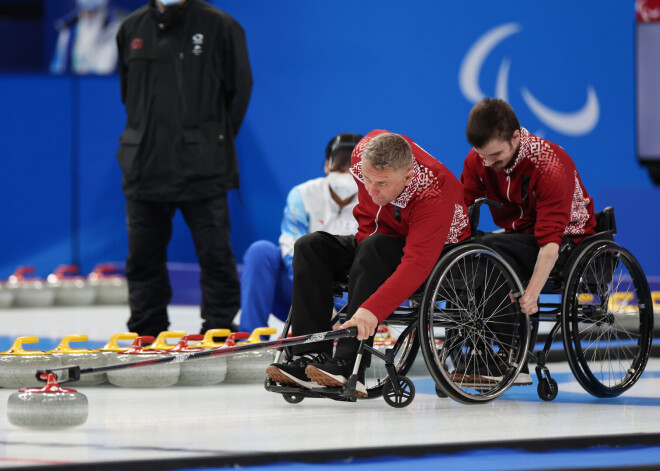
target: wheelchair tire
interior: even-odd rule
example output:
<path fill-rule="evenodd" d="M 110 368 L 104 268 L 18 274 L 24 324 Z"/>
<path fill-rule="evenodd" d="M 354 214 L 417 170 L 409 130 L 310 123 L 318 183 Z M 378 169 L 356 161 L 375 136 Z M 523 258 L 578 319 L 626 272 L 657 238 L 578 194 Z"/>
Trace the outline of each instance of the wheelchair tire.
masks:
<path fill-rule="evenodd" d="M 415 388 L 413 382 L 408 378 L 404 376 L 398 376 L 397 379 L 400 391 L 399 393 L 395 392 L 392 382 L 388 380 L 383 387 L 383 397 L 386 403 L 392 407 L 397 408 L 403 408 L 409 405 L 413 400 L 415 396 Z"/>
<path fill-rule="evenodd" d="M 569 365 L 576 379 L 585 390 L 595 397 L 605 398 L 618 396 L 633 386 L 644 371 L 650 354 L 653 335 L 653 302 L 647 280 L 638 262 L 631 253 L 612 241 L 597 241 L 587 246 L 577 257 L 569 273 L 562 301 L 561 327 L 564 346 Z"/>
<path fill-rule="evenodd" d="M 296 404 L 302 402 L 304 398 L 304 396 L 295 394 L 287 393 L 282 393 L 282 395 L 285 401 L 292 404 Z"/>
<path fill-rule="evenodd" d="M 518 302 L 509 293 L 522 293 L 522 286 L 514 271 L 499 254 L 487 247 L 476 243 L 467 243 L 454 248 L 440 258 L 427 281 L 422 298 L 420 316 L 420 345 L 426 364 L 438 387 L 453 399 L 461 403 L 470 404 L 489 402 L 500 396 L 510 387 L 525 363 L 530 339 L 530 318 L 521 312 Z"/>
<path fill-rule="evenodd" d="M 558 392 L 558 385 L 556 381 L 552 378 L 543 378 L 538 384 L 537 389 L 537 393 L 540 399 L 544 401 L 550 401 L 554 400 L 557 396 Z"/>

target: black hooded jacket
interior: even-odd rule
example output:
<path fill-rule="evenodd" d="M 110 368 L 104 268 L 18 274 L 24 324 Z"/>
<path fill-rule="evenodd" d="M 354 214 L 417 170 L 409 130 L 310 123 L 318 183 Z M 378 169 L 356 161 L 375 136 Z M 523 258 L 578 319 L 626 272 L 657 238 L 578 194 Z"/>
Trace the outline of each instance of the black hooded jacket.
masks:
<path fill-rule="evenodd" d="M 234 141 L 246 113 L 252 88 L 252 78 L 245 37 L 243 29 L 231 16 L 201 0 L 188 0 L 183 4 L 169 7 L 161 14 L 153 1 L 139 9 L 125 19 L 117 35 L 121 94 L 127 115 L 126 126 L 121 136 L 117 156 L 123 175 L 123 187 L 126 198 L 154 201 L 178 201 L 209 198 L 239 187 L 238 165 Z"/>

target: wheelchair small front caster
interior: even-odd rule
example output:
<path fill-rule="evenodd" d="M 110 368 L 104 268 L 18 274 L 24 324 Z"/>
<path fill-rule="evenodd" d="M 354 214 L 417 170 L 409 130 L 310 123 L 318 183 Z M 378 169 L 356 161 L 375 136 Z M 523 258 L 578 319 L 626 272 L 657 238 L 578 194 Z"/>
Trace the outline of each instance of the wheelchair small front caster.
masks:
<path fill-rule="evenodd" d="M 415 390 L 413 382 L 408 378 L 404 376 L 398 376 L 396 380 L 398 382 L 399 392 L 397 393 L 391 381 L 386 381 L 383 387 L 383 397 L 386 403 L 392 407 L 401 408 L 408 406 L 413 401 L 415 394 Z"/>
<path fill-rule="evenodd" d="M 538 382 L 537 391 L 539 398 L 545 401 L 550 401 L 554 400 L 557 396 L 558 392 L 558 385 L 556 381 L 552 378 L 544 378 Z"/>
<path fill-rule="evenodd" d="M 283 393 L 282 395 L 285 401 L 292 404 L 296 404 L 302 402 L 305 396 L 288 393 Z"/>

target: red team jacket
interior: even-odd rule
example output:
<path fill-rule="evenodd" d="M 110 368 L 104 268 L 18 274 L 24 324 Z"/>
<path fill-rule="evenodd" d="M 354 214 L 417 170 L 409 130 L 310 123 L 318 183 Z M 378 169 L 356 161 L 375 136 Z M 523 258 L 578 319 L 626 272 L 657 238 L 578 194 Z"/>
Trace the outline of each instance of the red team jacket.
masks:
<path fill-rule="evenodd" d="M 473 149 L 466 158 L 461 178 L 465 192 L 465 203 L 470 206 L 475 199 L 484 196 L 503 203 L 503 209 L 490 208 L 494 223 L 508 232 L 533 234 L 540 248 L 550 242 L 560 245 L 562 237 L 568 236 L 576 242 L 595 232 L 594 203 L 582 183 L 573 161 L 560 146 L 535 136 L 521 127 L 520 150 L 512 166 L 499 172 L 494 172 L 484 165 L 478 154 Z"/>
<path fill-rule="evenodd" d="M 467 209 L 463 201 L 463 189 L 456 177 L 443 165 L 406 136 L 402 136 L 411 145 L 414 161 L 414 172 L 412 180 L 397 199 L 382 207 L 375 204 L 365 188 L 362 172 L 362 152 L 367 143 L 376 136 L 390 131 L 373 130 L 360 141 L 353 151 L 351 171 L 358 184 L 358 202 L 353 212 L 358 223 L 357 242 L 359 243 L 373 233 L 380 233 L 406 240 L 401 262 L 395 271 L 361 307 L 368 309 L 381 321 L 385 319 L 418 289 L 427 278 L 446 244 L 459 242 L 468 237 L 470 232 Z"/>

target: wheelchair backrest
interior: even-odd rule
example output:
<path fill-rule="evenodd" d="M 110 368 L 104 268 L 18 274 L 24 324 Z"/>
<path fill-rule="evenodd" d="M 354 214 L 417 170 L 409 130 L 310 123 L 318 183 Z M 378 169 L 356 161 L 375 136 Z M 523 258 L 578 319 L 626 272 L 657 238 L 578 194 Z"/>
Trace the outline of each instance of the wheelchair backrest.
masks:
<path fill-rule="evenodd" d="M 602 211 L 594 213 L 596 220 L 596 233 L 585 238 L 576 244 L 569 239 L 565 238 L 560 249 L 560 256 L 555 265 L 541 293 L 558 293 L 563 291 L 564 284 L 578 256 L 582 253 L 583 249 L 593 242 L 601 240 L 613 240 L 613 236 L 617 233 L 613 207 L 607 207 Z M 603 268 L 609 272 L 611 268 Z"/>

